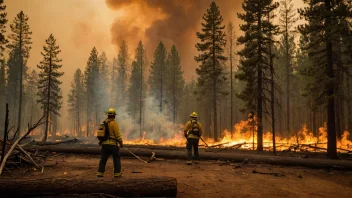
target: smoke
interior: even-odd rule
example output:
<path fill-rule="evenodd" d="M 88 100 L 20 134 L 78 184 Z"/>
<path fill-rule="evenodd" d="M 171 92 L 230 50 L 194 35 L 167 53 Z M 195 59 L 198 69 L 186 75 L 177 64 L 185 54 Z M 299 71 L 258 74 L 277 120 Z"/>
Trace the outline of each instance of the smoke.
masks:
<path fill-rule="evenodd" d="M 174 43 L 180 54 L 182 61 L 182 66 L 185 73 L 186 80 L 196 79 L 195 72 L 197 65 L 193 57 L 197 55 L 195 45 L 198 40 L 195 32 L 200 31 L 202 18 L 203 15 L 210 6 L 211 0 L 185 0 L 181 1 L 175 0 L 151 0 L 147 1 L 139 0 L 106 0 L 106 5 L 113 10 L 126 12 L 124 16 L 116 18 L 111 27 L 111 39 L 113 44 L 120 45 L 122 40 L 126 40 L 127 44 L 133 47 L 129 48 L 134 50 L 139 40 L 142 40 L 146 47 L 150 60 L 159 41 L 163 42 L 169 50 Z M 230 20 L 235 23 L 235 29 L 238 29 L 236 13 L 241 11 L 241 6 L 242 0 L 224 0 L 216 2 L 224 19 L 225 26 Z"/>
<path fill-rule="evenodd" d="M 171 122 L 169 118 L 159 111 L 159 105 L 158 107 L 159 102 L 155 100 L 151 97 L 147 97 L 144 101 L 145 101 L 143 111 L 142 120 L 142 124 L 143 132 L 146 135 L 142 134 L 145 139 L 152 140 L 156 143 L 163 139 L 168 139 L 178 137 L 183 134 L 181 126 L 181 129 L 179 124 L 175 126 L 173 122 Z M 122 135 L 125 140 L 140 140 L 140 133 L 139 116 L 135 117 L 132 116 L 127 113 L 126 109 L 121 109 L 123 110 L 118 111 L 116 120 L 117 120 Z"/>

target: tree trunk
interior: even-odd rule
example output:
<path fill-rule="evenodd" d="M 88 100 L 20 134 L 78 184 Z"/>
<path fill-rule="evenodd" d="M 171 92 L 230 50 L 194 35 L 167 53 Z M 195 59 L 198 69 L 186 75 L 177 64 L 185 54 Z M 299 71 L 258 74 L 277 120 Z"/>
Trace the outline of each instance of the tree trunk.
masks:
<path fill-rule="evenodd" d="M 83 194 L 102 193 L 122 197 L 131 197 L 129 196 L 138 197 L 175 197 L 177 193 L 177 183 L 176 178 L 170 177 L 151 177 L 149 178 L 119 178 L 113 181 L 109 181 L 93 179 L 58 178 L 27 179 L 16 179 L 4 178 L 0 179 L 0 192 L 3 194 L 7 194 L 13 196 L 27 197 L 28 196 L 42 196 L 66 194 Z"/>
<path fill-rule="evenodd" d="M 272 53 L 272 44 L 270 40 L 269 43 L 269 52 L 270 64 L 271 82 L 271 116 L 272 132 L 273 150 L 274 155 L 276 155 L 276 149 L 275 132 L 275 97 L 274 80 L 274 65 L 273 60 L 274 56 Z M 268 14 L 268 21 L 270 24 L 270 11 Z M 272 35 L 269 36 L 271 37 Z M 268 38 L 270 39 L 272 38 Z"/>
<path fill-rule="evenodd" d="M 258 77 L 257 82 L 258 86 L 257 95 L 258 93 L 257 100 L 257 121 L 258 125 L 257 138 L 257 151 L 263 151 L 263 130 L 262 111 L 263 100 L 262 79 L 262 72 L 261 63 L 258 63 Z M 262 26 L 261 17 L 262 17 L 261 13 L 259 13 L 258 20 L 258 25 L 260 33 L 261 35 L 261 30 Z M 261 46 L 262 42 L 259 38 L 258 44 L 259 42 L 258 53 L 261 57 L 262 53 Z"/>
<path fill-rule="evenodd" d="M 350 84 L 350 82 L 351 84 L 349 75 L 346 75 L 347 79 L 347 102 L 346 100 L 347 104 L 347 110 L 348 120 L 347 127 L 348 131 L 352 132 L 352 115 L 351 102 L 352 101 L 351 98 L 350 90 L 351 91 Z"/>
<path fill-rule="evenodd" d="M 4 130 L 3 139 L 2 146 L 2 150 L 0 162 L 1 165 L 4 158 L 6 151 L 6 146 L 8 135 L 7 130 L 8 132 L 8 124 L 9 126 L 8 120 L 9 122 L 8 118 L 8 114 L 9 112 L 8 107 L 8 103 L 6 103 L 6 110 L 5 119 Z"/>
<path fill-rule="evenodd" d="M 233 74 L 232 55 L 233 38 L 232 32 L 233 32 L 232 28 L 232 24 L 231 23 L 230 34 L 230 99 L 231 113 L 230 118 L 231 134 L 231 138 L 232 138 L 234 134 L 233 135 L 233 130 L 234 126 L 233 125 Z"/>
<path fill-rule="evenodd" d="M 326 39 L 327 59 L 326 75 L 329 77 L 329 81 L 327 85 L 328 106 L 327 111 L 327 115 L 328 119 L 327 123 L 328 135 L 328 147 L 327 154 L 329 158 L 338 158 L 337 154 L 336 145 L 335 111 L 335 105 L 334 107 L 335 102 L 334 97 L 334 77 L 333 62 L 333 58 L 332 41 L 330 37 L 331 29 L 331 24 L 332 22 L 328 15 L 325 20 Z M 331 10 L 331 0 L 325 0 L 325 3 L 326 11 L 330 12 Z"/>
<path fill-rule="evenodd" d="M 344 170 L 352 170 L 352 162 L 347 160 L 338 160 L 311 158 L 306 158 L 286 157 L 282 156 L 262 155 L 255 155 L 251 152 L 245 152 L 241 153 L 237 152 L 207 152 L 207 150 L 200 149 L 200 158 L 203 160 L 217 160 L 221 159 L 226 160 L 232 160 L 238 162 L 242 162 L 245 160 L 253 161 L 279 165 L 300 166 L 308 167 L 313 168 L 327 168 L 340 167 Z M 83 145 L 77 144 L 73 146 L 65 145 L 39 146 L 33 146 L 29 145 L 24 147 L 27 151 L 46 151 L 60 153 L 68 153 L 91 154 L 100 154 L 101 150 L 98 145 Z M 147 149 L 149 148 L 129 148 L 129 150 L 138 156 L 145 159 L 150 158 L 153 152 L 155 152 L 157 158 L 178 159 L 187 159 L 187 155 L 183 150 L 173 149 L 168 148 L 160 150 L 161 146 L 157 146 L 160 148 Z M 122 148 L 120 151 L 121 156 L 133 157 L 129 152 Z"/>
<path fill-rule="evenodd" d="M 288 26 L 288 14 L 286 11 L 285 20 L 285 35 L 286 53 L 286 121 L 287 133 L 290 137 L 291 136 L 290 121 L 290 64 L 289 53 L 289 49 Z"/>
<path fill-rule="evenodd" d="M 48 132 L 49 121 L 50 111 L 49 112 L 50 106 L 51 89 L 51 81 L 52 65 L 52 60 L 51 53 L 50 51 L 49 64 L 49 69 L 48 78 L 49 80 L 48 85 L 47 96 L 46 113 L 45 111 L 46 117 L 46 121 L 45 130 L 44 134 L 43 141 L 45 141 L 47 140 Z M 50 120 L 51 122 L 51 119 Z"/>
<path fill-rule="evenodd" d="M 22 43 L 22 37 L 23 32 L 22 31 L 23 15 L 21 12 L 20 17 L 20 25 L 19 42 L 19 46 L 20 54 L 19 52 L 20 58 L 20 88 L 19 103 L 18 118 L 18 122 L 17 126 L 18 132 L 16 136 L 16 139 L 20 137 L 21 131 L 21 121 L 22 109 L 22 105 L 23 87 L 23 60 Z"/>
<path fill-rule="evenodd" d="M 213 84 L 212 88 L 213 94 L 213 115 L 214 113 L 213 122 L 214 140 L 217 141 L 218 141 L 217 126 L 217 113 L 216 96 L 216 79 L 217 81 L 215 74 L 216 65 L 215 48 L 215 26 L 213 26 L 212 31 L 213 37 L 212 42 L 213 40 L 212 47 L 212 60 L 213 66 L 212 70 L 213 74 Z"/>

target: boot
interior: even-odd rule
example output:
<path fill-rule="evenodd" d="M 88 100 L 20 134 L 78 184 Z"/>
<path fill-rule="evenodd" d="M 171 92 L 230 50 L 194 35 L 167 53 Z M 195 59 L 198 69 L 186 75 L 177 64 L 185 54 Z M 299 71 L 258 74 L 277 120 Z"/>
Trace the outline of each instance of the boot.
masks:
<path fill-rule="evenodd" d="M 187 166 L 188 165 L 192 165 L 192 161 L 191 160 L 187 160 L 189 161 L 186 161 Z"/>

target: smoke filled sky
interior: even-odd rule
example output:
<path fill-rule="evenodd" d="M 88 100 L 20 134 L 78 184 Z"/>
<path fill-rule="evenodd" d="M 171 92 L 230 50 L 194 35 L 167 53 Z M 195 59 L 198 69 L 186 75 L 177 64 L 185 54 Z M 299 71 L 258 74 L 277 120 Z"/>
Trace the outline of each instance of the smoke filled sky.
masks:
<path fill-rule="evenodd" d="M 51 33 L 55 36 L 62 51 L 60 56 L 63 60 L 63 70 L 66 74 L 62 77 L 64 100 L 63 108 L 66 108 L 66 98 L 74 72 L 78 68 L 84 69 L 91 50 L 95 45 L 99 52 L 105 51 L 110 61 L 118 55 L 118 48 L 122 40 L 126 40 L 129 48 L 129 53 L 133 57 L 138 41 L 142 40 L 147 50 L 148 60 L 152 61 L 155 48 L 159 41 L 163 41 L 169 51 L 174 43 L 180 54 L 186 82 L 196 78 L 195 69 L 198 65 L 193 59 L 197 53 L 195 46 L 197 41 L 196 32 L 200 30 L 202 18 L 210 4 L 211 0 L 150 0 L 146 1 L 140 0 L 5 0 L 8 15 L 9 25 L 22 9 L 29 18 L 29 24 L 33 33 L 32 38 L 33 43 L 28 66 L 32 69 L 36 69 L 36 65 L 41 61 L 42 57 L 40 53 L 45 41 Z M 237 17 L 237 12 L 243 12 L 241 5 L 242 0 L 216 0 L 224 19 L 224 26 L 231 20 L 234 24 L 236 33 L 240 35 L 239 26 L 240 21 Z M 300 0 L 294 0 L 295 8 L 304 6 Z"/>

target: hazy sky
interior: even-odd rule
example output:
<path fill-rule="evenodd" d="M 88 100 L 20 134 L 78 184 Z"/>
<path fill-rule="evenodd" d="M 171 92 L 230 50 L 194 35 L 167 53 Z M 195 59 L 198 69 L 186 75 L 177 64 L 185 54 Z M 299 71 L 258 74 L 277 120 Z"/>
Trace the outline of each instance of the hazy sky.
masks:
<path fill-rule="evenodd" d="M 142 40 L 146 47 L 149 60 L 152 60 L 155 47 L 161 39 L 169 50 L 173 43 L 180 52 L 182 66 L 186 80 L 196 79 L 195 69 L 197 65 L 193 57 L 198 54 L 195 48 L 196 39 L 196 31 L 199 31 L 201 18 L 210 4 L 211 0 L 151 0 L 147 1 L 139 0 L 4 0 L 7 7 L 9 25 L 22 9 L 29 18 L 29 24 L 32 31 L 32 47 L 28 64 L 31 69 L 36 69 L 36 65 L 41 61 L 42 57 L 40 53 L 45 42 L 50 34 L 54 35 L 62 51 L 59 57 L 63 59 L 63 69 L 65 73 L 62 78 L 63 84 L 62 88 L 64 96 L 63 112 L 66 108 L 66 100 L 73 74 L 77 68 L 84 70 L 91 49 L 95 46 L 99 52 L 105 51 L 110 61 L 117 56 L 118 48 L 123 38 L 127 42 L 131 56 L 134 56 L 134 51 L 138 41 Z M 239 21 L 236 13 L 242 11 L 241 0 L 216 0 L 224 19 L 224 25 L 230 20 L 234 22 L 236 32 L 241 33 L 238 28 Z M 293 0 L 296 8 L 303 6 L 301 0 Z"/>

